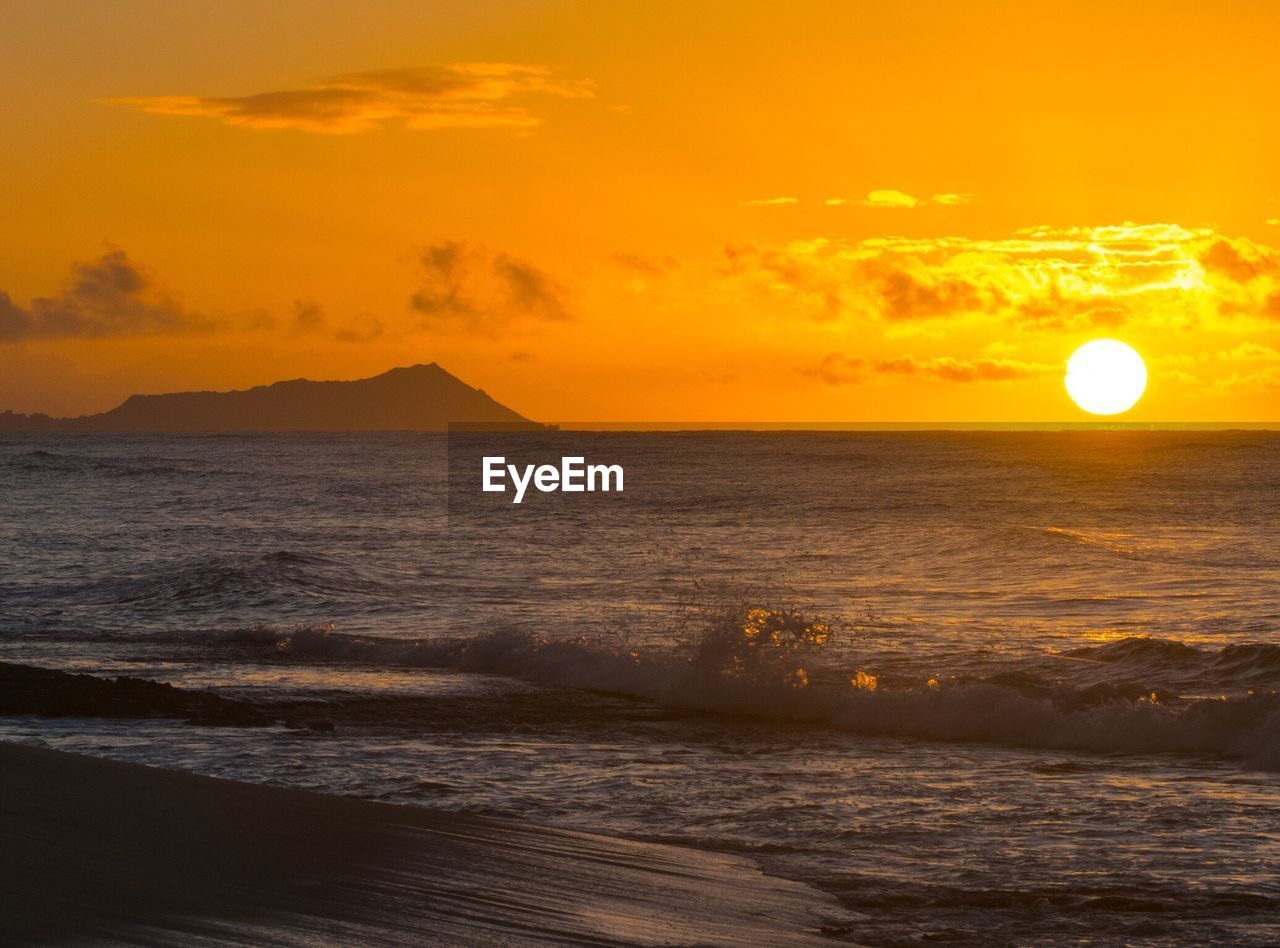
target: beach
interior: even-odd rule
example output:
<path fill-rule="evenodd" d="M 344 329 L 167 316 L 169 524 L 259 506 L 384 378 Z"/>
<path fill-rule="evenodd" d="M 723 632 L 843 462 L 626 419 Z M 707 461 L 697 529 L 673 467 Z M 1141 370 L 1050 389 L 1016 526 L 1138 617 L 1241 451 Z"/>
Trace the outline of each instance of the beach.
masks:
<path fill-rule="evenodd" d="M 816 931 L 831 900 L 803 885 L 765 876 L 747 859 L 532 825 L 228 781 L 42 749 L 0 743 L 0 832 L 3 836 L 0 925 L 7 944 L 93 943 L 202 944 L 481 944 L 806 945 L 827 943 Z"/>

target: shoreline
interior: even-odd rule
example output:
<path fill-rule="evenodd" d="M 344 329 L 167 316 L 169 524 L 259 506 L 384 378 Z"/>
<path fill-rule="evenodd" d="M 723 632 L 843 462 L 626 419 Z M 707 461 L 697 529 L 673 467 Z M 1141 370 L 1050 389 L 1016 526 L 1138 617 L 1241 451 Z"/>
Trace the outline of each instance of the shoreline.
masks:
<path fill-rule="evenodd" d="M 502 820 L 213 778 L 0 741 L 0 886 L 0 929 L 11 944 L 127 941 L 174 945 L 348 943 L 372 944 L 811 945 L 832 944 L 817 932 L 824 914 L 837 912 L 833 898 L 801 883 L 767 876 L 748 858 Z"/>

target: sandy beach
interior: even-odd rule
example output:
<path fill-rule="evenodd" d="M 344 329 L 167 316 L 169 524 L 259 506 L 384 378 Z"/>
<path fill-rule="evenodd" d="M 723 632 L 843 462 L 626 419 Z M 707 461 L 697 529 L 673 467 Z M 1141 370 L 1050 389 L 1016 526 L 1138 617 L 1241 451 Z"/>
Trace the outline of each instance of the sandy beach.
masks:
<path fill-rule="evenodd" d="M 766 876 L 743 858 L 504 821 L 221 780 L 24 746 L 0 743 L 1 929 L 8 944 L 92 943 L 201 944 L 381 944 L 804 945 L 830 943 L 817 930 L 832 901 L 804 885 Z"/>

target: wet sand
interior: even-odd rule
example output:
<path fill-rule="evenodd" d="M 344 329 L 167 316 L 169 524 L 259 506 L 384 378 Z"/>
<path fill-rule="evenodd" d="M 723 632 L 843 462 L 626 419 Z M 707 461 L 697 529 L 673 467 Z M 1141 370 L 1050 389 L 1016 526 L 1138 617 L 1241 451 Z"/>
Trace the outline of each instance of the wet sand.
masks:
<path fill-rule="evenodd" d="M 817 930 L 824 913 L 834 913 L 830 898 L 801 884 L 766 876 L 748 859 L 518 823 L 227 781 L 0 742 L 0 931 L 6 944 L 117 942 L 156 944 L 360 944 L 831 945 Z"/>

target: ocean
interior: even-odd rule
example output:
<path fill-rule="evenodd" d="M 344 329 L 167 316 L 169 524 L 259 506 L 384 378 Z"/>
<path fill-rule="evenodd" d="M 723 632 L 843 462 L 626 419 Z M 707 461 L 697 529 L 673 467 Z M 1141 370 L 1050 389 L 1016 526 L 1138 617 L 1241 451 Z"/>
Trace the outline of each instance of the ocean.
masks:
<path fill-rule="evenodd" d="M 536 495 L 475 506 L 442 434 L 201 436 L 7 435 L 0 438 L 0 660 L 96 674 L 137 676 L 254 701 L 290 725 L 211 728 L 161 719 L 0 717 L 0 738 L 239 779 L 520 819 L 748 855 L 770 871 L 834 893 L 843 910 L 825 922 L 831 936 L 864 944 L 1280 944 L 1280 435 L 1266 431 L 548 432 L 546 441 L 627 469 L 622 494 Z"/>

